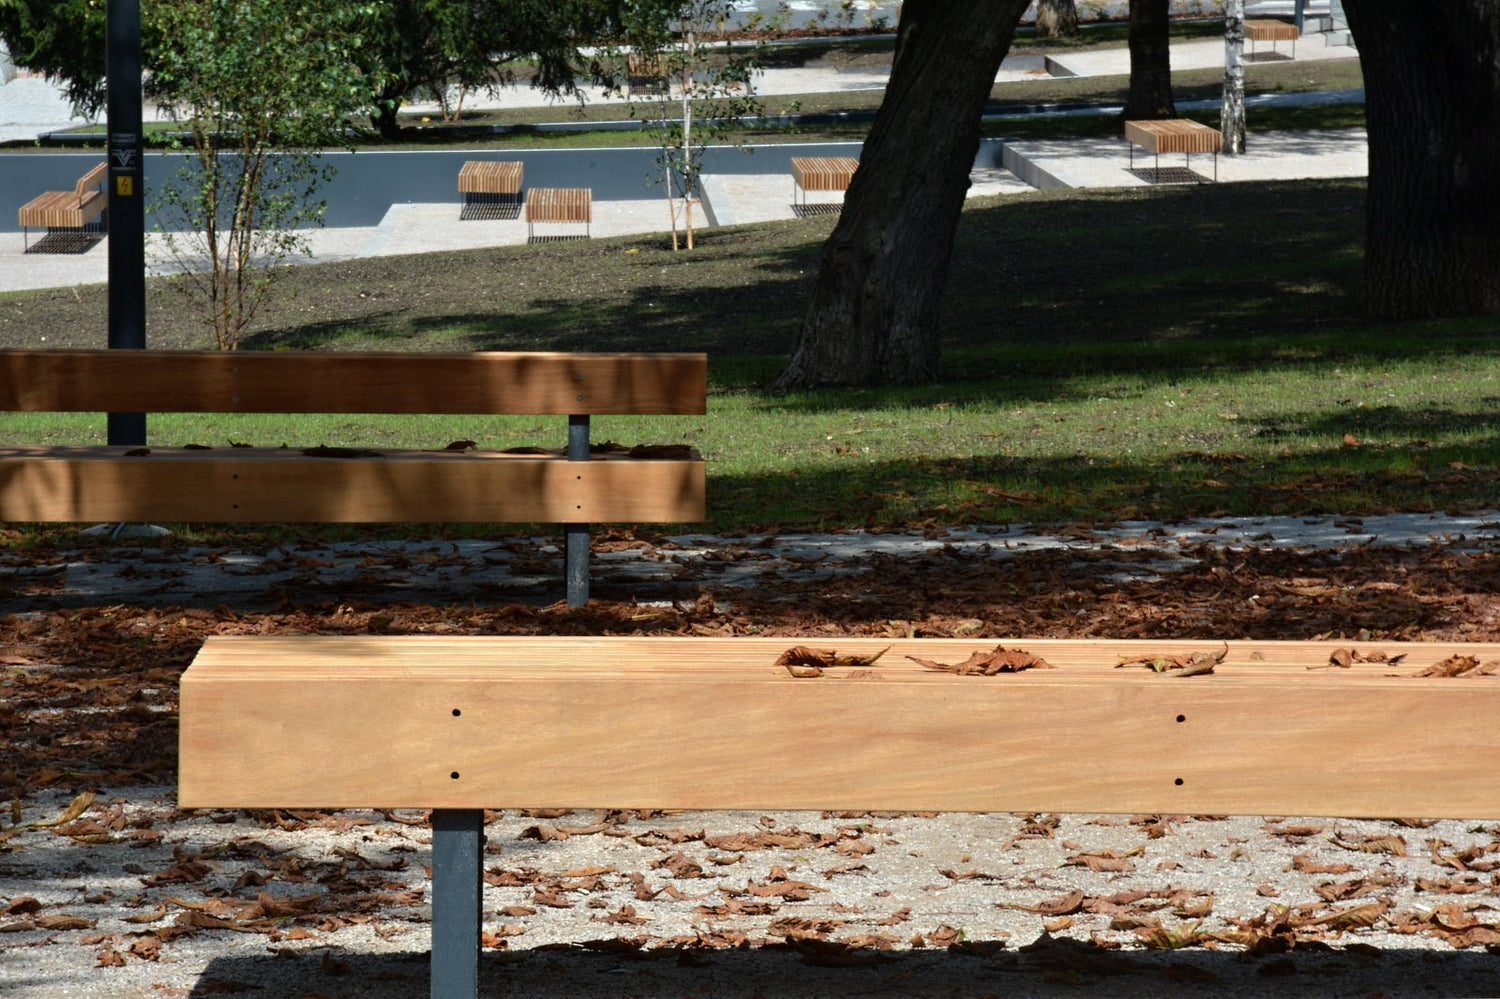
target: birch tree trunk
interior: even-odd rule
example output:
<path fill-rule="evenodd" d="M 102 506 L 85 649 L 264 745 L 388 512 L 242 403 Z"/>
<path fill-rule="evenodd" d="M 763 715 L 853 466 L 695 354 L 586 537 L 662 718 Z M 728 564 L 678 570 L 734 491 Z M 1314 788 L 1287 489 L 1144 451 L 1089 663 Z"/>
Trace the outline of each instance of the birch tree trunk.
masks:
<path fill-rule="evenodd" d="M 976 0 L 962 5 L 945 0 L 907 0 L 902 7 L 891 77 L 847 194 L 840 219 L 824 247 L 811 301 L 790 363 L 774 384 L 781 389 L 832 385 L 912 383 L 934 380 L 940 371 L 938 311 L 955 234 L 979 140 L 980 115 L 1027 0 Z"/>
<path fill-rule="evenodd" d="M 1169 32 L 1169 0 L 1130 0 L 1129 49 L 1131 71 L 1128 97 L 1123 116 L 1127 120 L 1171 118 L 1176 116 L 1171 83 Z"/>
<path fill-rule="evenodd" d="M 1364 66 L 1369 147 L 1365 281 L 1366 311 L 1385 319 L 1500 313 L 1500 110 L 1500 0 L 1450 0 L 1441 4 L 1415 3 L 1410 0 L 1345 0 L 1344 9 Z"/>
<path fill-rule="evenodd" d="M 1221 152 L 1226 155 L 1241 155 L 1245 152 L 1246 138 L 1244 79 L 1244 0 L 1225 0 L 1225 73 L 1221 106 L 1220 125 L 1222 142 Z"/>

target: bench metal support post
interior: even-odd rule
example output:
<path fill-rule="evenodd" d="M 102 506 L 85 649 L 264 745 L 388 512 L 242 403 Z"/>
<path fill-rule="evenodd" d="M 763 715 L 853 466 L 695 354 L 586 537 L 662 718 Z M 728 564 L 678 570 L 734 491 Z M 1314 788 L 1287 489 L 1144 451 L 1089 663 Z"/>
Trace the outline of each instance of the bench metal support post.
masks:
<path fill-rule="evenodd" d="M 484 843 L 482 809 L 446 809 L 433 811 L 432 894 L 432 935 L 430 993 L 432 999 L 466 999 L 477 996 L 481 929 L 482 863 Z"/>
<path fill-rule="evenodd" d="M 564 565 L 566 584 L 566 601 L 568 606 L 583 606 L 589 601 L 590 532 L 587 523 L 568 523 L 564 525 L 565 539 Z M 590 418 L 586 415 L 570 415 L 568 419 L 568 461 L 588 461 L 590 457 Z"/>

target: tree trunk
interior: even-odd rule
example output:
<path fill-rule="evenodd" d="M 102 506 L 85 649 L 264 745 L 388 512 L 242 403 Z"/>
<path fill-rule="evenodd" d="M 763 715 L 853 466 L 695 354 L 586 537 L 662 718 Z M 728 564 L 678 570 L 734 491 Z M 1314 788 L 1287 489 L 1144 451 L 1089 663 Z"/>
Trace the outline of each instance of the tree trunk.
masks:
<path fill-rule="evenodd" d="M 1027 0 L 983 0 L 959 5 L 942 0 L 908 0 L 902 7 L 892 71 L 883 101 L 867 139 L 839 221 L 823 249 L 815 287 L 791 361 L 775 383 L 777 388 L 801 388 L 819 385 L 911 383 L 933 380 L 939 373 L 938 310 L 956 230 L 979 141 L 979 118 Z"/>
<path fill-rule="evenodd" d="M 1226 155 L 1240 155 L 1245 152 L 1246 136 L 1244 80 L 1244 0 L 1227 0 L 1225 7 L 1225 36 L 1226 58 L 1220 120 L 1221 152 Z"/>
<path fill-rule="evenodd" d="M 1036 33 L 1038 37 L 1047 38 L 1075 37 L 1078 33 L 1078 17 L 1075 0 L 1037 0 Z"/>
<path fill-rule="evenodd" d="M 1415 318 L 1454 315 L 1500 314 L 1500 93 L 1500 0 L 1455 0 L 1440 4 L 1413 3 L 1408 0 L 1345 0 L 1345 12 L 1364 66 L 1369 154 L 1365 280 L 1367 312 L 1383 318 Z"/>
<path fill-rule="evenodd" d="M 1129 48 L 1131 71 L 1128 97 L 1123 116 L 1126 120 L 1158 119 L 1176 117 L 1171 81 L 1169 35 L 1169 0 L 1130 0 Z"/>

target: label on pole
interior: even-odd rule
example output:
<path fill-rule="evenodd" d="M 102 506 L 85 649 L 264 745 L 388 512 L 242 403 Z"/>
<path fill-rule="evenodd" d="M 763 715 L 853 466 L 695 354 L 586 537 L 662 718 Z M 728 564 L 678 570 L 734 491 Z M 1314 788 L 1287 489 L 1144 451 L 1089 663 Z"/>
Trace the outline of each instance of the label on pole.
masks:
<path fill-rule="evenodd" d="M 115 178 L 115 195 L 122 197 L 134 197 L 134 180 L 133 176 L 127 175 L 120 175 Z"/>

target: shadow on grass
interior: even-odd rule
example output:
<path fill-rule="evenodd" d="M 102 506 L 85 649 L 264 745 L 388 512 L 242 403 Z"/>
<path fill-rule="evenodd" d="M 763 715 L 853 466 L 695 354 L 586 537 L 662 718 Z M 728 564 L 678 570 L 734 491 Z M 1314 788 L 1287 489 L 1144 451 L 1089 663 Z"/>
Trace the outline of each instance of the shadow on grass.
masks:
<path fill-rule="evenodd" d="M 809 455 L 798 469 L 742 475 L 712 475 L 708 490 L 710 520 L 768 530 L 921 524 L 925 522 L 987 524 L 1176 518 L 1212 516 L 1257 516 L 1487 508 L 1500 490 L 1500 437 L 1492 434 L 1460 447 L 1339 447 L 1306 450 L 1266 461 L 1253 461 L 1240 454 L 1185 451 L 1151 462 L 1081 456 L 1039 459 L 999 455 L 871 461 L 856 456 L 836 457 L 833 451 Z"/>
<path fill-rule="evenodd" d="M 1266 369 L 1343 359 L 1441 355 L 1489 345 L 1494 324 L 1472 324 L 1472 336 L 1433 335 L 1434 324 L 1369 325 L 1358 317 L 1364 187 L 1360 181 L 1222 185 L 1205 189 L 1098 191 L 997 200 L 970 209 L 960 225 L 943 306 L 944 388 L 997 378 L 1010 398 L 1049 399 L 1065 395 L 1078 375 L 1126 371 L 1167 381 L 1185 372 Z M 250 345 L 338 343 L 339 347 L 376 347 L 407 338 L 430 349 L 704 350 L 719 364 L 724 358 L 785 358 L 794 347 L 827 225 L 793 243 L 755 228 L 709 231 L 693 253 L 664 253 L 657 238 L 598 241 L 581 254 L 556 257 L 553 269 L 512 247 L 493 250 L 486 268 L 507 284 L 503 294 L 482 284 L 445 296 L 437 284 L 429 296 L 461 304 L 459 309 L 415 307 L 360 317 L 341 334 L 335 322 L 291 326 Z M 817 408 L 816 398 L 797 394 L 777 404 Z M 434 260 L 432 282 L 442 282 L 443 261 Z M 754 368 L 773 373 L 781 361 L 761 361 Z"/>

